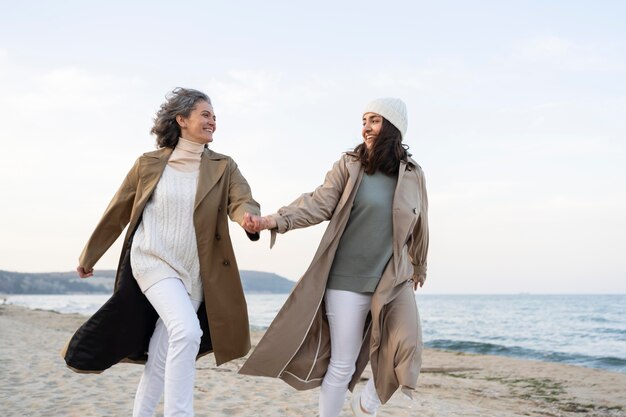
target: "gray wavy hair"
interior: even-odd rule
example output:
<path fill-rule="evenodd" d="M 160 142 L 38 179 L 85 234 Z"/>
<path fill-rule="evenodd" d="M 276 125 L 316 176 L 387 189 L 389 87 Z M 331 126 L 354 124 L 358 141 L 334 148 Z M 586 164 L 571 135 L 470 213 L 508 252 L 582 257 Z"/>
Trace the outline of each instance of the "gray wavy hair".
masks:
<path fill-rule="evenodd" d="M 194 109 L 196 105 L 199 101 L 205 101 L 211 104 L 210 98 L 204 93 L 197 90 L 178 87 L 166 95 L 166 101 L 162 104 L 157 112 L 150 133 L 156 135 L 156 145 L 160 148 L 166 147 L 175 148 L 178 142 L 181 132 L 180 127 L 176 120 L 176 116 L 180 115 L 184 117 L 188 117 Z"/>

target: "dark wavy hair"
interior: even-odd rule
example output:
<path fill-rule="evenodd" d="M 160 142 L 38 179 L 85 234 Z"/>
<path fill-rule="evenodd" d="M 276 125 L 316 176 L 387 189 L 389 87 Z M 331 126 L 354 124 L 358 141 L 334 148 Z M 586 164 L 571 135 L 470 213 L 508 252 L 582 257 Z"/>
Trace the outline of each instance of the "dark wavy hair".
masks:
<path fill-rule="evenodd" d="M 211 104 L 211 100 L 206 94 L 197 90 L 178 87 L 166 95 L 166 100 L 160 107 L 156 114 L 150 133 L 156 135 L 156 144 L 158 148 L 168 147 L 175 148 L 178 142 L 181 132 L 180 127 L 176 120 L 176 116 L 180 115 L 188 118 L 198 102 L 205 101 Z"/>
<path fill-rule="evenodd" d="M 402 143 L 402 136 L 399 130 L 392 124 L 387 119 L 383 118 L 383 124 L 380 132 L 370 152 L 367 148 L 364 142 L 356 146 L 353 151 L 356 155 L 365 169 L 365 173 L 371 175 L 379 171 L 389 176 L 395 176 L 398 172 L 400 161 L 408 162 L 408 158 L 412 155 L 408 152 L 409 146 Z"/>

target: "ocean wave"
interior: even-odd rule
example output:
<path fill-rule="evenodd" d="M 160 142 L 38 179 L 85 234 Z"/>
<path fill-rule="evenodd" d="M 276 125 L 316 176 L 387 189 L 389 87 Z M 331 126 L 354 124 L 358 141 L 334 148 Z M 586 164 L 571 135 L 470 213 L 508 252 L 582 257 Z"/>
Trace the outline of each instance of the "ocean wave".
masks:
<path fill-rule="evenodd" d="M 564 363 L 588 367 L 604 369 L 620 372 L 626 372 L 626 358 L 598 356 L 588 356 L 590 355 L 545 351 L 526 348 L 515 346 L 509 346 L 496 344 L 471 341 L 441 339 L 438 339 L 425 342 L 425 346 L 429 348 L 483 354 L 507 356 L 525 359 L 533 359 L 552 362 Z"/>
<path fill-rule="evenodd" d="M 587 322 L 604 323 L 609 323 L 612 321 L 605 317 L 599 316 L 586 316 L 582 315 L 584 316 L 580 316 L 576 319 Z"/>
<path fill-rule="evenodd" d="M 597 328 L 593 330 L 595 332 L 603 334 L 619 336 L 619 340 L 625 340 L 626 336 L 626 329 L 608 328 Z"/>

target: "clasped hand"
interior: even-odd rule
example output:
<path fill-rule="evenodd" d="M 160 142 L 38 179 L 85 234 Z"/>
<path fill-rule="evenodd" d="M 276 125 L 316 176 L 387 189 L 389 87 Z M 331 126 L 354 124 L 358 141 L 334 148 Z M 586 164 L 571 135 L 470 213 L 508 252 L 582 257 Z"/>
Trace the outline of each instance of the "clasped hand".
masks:
<path fill-rule="evenodd" d="M 270 216 L 259 216 L 248 213 L 245 213 L 244 216 L 243 228 L 250 233 L 257 233 L 263 230 L 268 229 L 272 229 L 276 227 L 276 221 Z"/>

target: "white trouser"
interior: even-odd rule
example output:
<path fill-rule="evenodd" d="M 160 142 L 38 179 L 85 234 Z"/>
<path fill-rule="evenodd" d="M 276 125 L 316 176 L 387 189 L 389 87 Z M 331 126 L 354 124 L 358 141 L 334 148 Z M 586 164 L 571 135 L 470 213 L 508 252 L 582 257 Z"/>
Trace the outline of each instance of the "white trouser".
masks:
<path fill-rule="evenodd" d="M 199 349 L 202 332 L 196 313 L 201 301 L 191 300 L 181 280 L 177 278 L 168 278 L 155 283 L 144 293 L 159 315 L 154 332 L 150 340 L 148 359 L 138 387 L 134 403 L 133 417 L 152 417 L 164 391 L 164 417 L 186 417 L 193 416 L 193 395 L 195 371 L 195 362 Z"/>
<path fill-rule="evenodd" d="M 361 347 L 364 334 L 364 325 L 371 306 L 371 295 L 340 290 L 327 289 L 325 296 L 326 315 L 329 323 L 331 342 L 331 356 L 329 366 L 322 384 L 319 401 L 319 407 L 320 417 L 338 417 L 344 403 L 349 383 L 356 369 L 356 361 Z M 375 412 L 380 405 L 374 386 L 373 380 L 370 380 L 362 393 L 361 402 L 368 412 Z"/>

